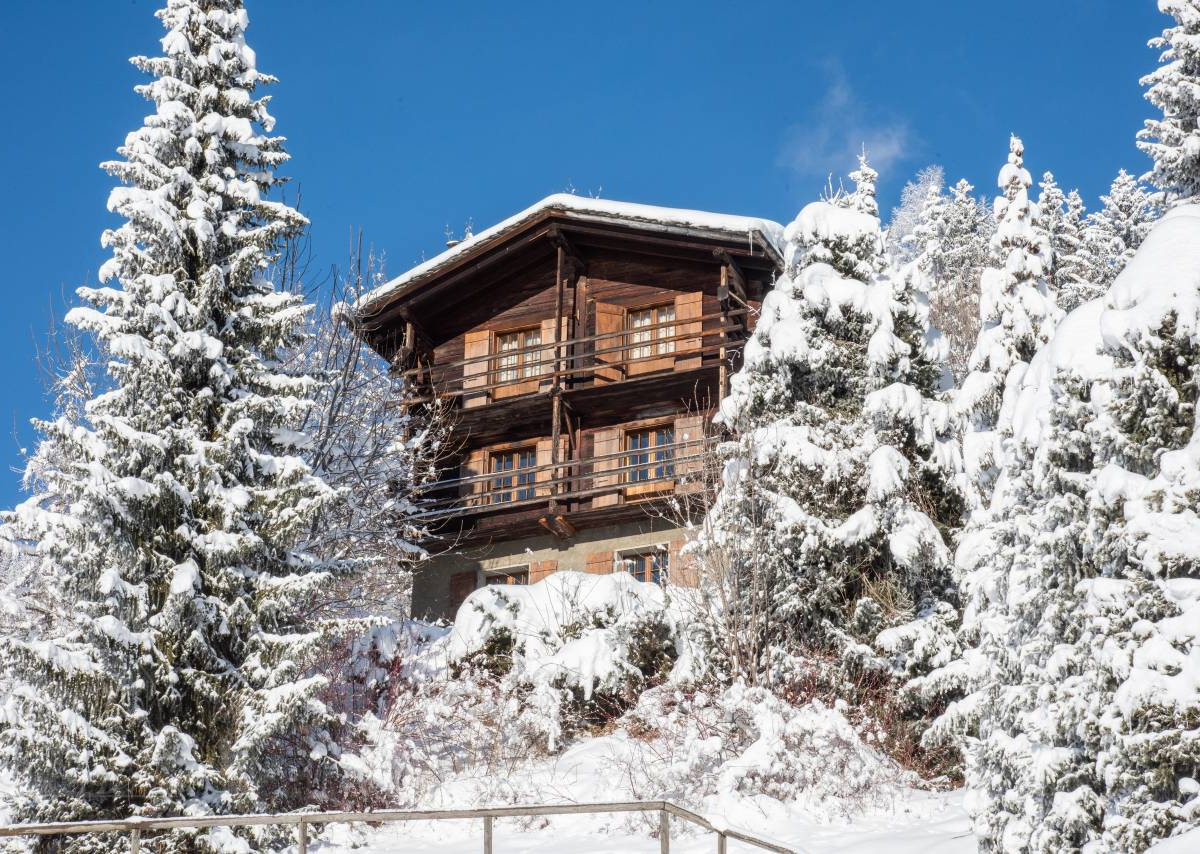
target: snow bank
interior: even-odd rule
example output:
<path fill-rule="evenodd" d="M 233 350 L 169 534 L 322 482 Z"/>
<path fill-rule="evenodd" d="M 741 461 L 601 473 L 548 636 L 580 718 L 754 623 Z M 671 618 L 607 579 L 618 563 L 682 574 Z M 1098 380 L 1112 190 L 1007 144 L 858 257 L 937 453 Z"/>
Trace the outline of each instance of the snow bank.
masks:
<path fill-rule="evenodd" d="M 595 220 L 616 220 L 649 230 L 672 233 L 702 231 L 741 236 L 752 246 L 756 243 L 766 251 L 781 256 L 784 243 L 783 227 L 772 221 L 758 218 L 583 197 L 563 193 L 549 196 L 522 211 L 479 233 L 466 238 L 438 255 L 367 293 L 355 302 L 355 310 L 368 311 L 372 305 L 402 290 L 412 283 L 432 274 L 479 247 L 504 236 L 546 211 L 559 211 L 570 214 L 575 218 Z"/>

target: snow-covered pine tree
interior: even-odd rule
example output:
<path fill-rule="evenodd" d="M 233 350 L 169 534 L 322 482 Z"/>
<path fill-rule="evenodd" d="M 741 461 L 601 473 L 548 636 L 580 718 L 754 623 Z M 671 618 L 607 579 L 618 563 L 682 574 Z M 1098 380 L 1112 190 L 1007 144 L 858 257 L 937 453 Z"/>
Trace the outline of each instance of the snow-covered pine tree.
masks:
<path fill-rule="evenodd" d="M 1062 314 L 1044 280 L 1050 257 L 1050 246 L 1035 225 L 1039 209 L 1027 196 L 1032 180 L 1023 163 L 1024 147 L 1019 137 L 1011 136 L 1008 159 L 998 174 L 998 185 L 1003 192 L 994 202 L 996 231 L 992 238 L 990 264 L 981 275 L 980 316 L 981 326 L 956 403 L 967 422 L 963 453 L 976 495 L 974 501 L 985 501 L 1000 463 L 996 430 L 1002 400 L 1007 384 L 1018 380 L 1033 356 L 1048 339 Z"/>
<path fill-rule="evenodd" d="M 1162 118 L 1147 120 L 1138 135 L 1138 146 L 1153 159 L 1153 169 L 1143 177 L 1165 193 L 1167 206 L 1197 198 L 1200 194 L 1200 0 L 1158 0 L 1160 12 L 1174 17 L 1174 24 L 1148 43 L 1150 47 L 1160 50 L 1160 66 L 1139 81 L 1147 88 L 1145 98 L 1162 111 Z"/>
<path fill-rule="evenodd" d="M 1080 223 L 1067 203 L 1067 197 L 1058 185 L 1052 172 L 1046 170 L 1039 184 L 1040 191 L 1037 203 L 1038 214 L 1034 221 L 1037 229 L 1041 232 L 1050 248 L 1049 260 L 1046 271 L 1046 284 L 1061 306 L 1062 302 L 1061 296 L 1066 288 L 1070 273 L 1070 260 L 1077 255 L 1082 236 Z"/>
<path fill-rule="evenodd" d="M 1112 183 L 1109 193 L 1101 196 L 1102 207 L 1087 217 L 1080 253 L 1083 267 L 1081 275 L 1096 293 L 1104 293 L 1112 283 L 1144 239 L 1157 216 L 1157 212 L 1147 192 L 1133 177 L 1122 168 Z"/>
<path fill-rule="evenodd" d="M 1063 239 L 1065 254 L 1060 256 L 1056 255 L 1054 263 L 1059 283 L 1058 298 L 1059 307 L 1065 312 L 1069 312 L 1081 304 L 1102 294 L 1103 290 L 1088 280 L 1088 266 L 1085 256 L 1084 234 L 1086 226 L 1086 208 L 1078 190 L 1073 189 L 1066 196 L 1063 228 L 1070 239 Z"/>
<path fill-rule="evenodd" d="M 940 166 L 933 165 L 922 168 L 902 189 L 900 205 L 892 210 L 885 237 L 885 253 L 891 264 L 907 263 L 915 259 L 922 247 L 938 229 L 930 230 L 930 224 L 939 221 L 938 209 L 946 203 L 944 171 Z M 925 233 L 917 234 L 923 228 Z"/>
<path fill-rule="evenodd" d="M 1195 628 L 1200 624 L 1200 282 L 1200 205 L 1179 203 L 1162 219 L 1107 296 L 1102 350 L 1114 367 L 1099 399 L 1103 408 L 1092 429 L 1097 473 L 1089 494 L 1091 515 L 1086 535 L 1098 577 L 1086 585 L 1086 621 L 1081 653 L 1093 664 L 1092 681 L 1081 689 L 1076 701 L 1092 709 L 1091 731 L 1096 732 L 1095 767 L 1105 786 L 1101 850 L 1139 853 L 1156 841 L 1200 824 L 1200 639 Z"/>
<path fill-rule="evenodd" d="M 1082 698 L 1092 660 L 1081 647 L 1081 602 L 1076 585 L 1092 573 L 1085 545 L 1087 490 L 1092 481 L 1093 457 L 1086 431 L 1094 415 L 1088 399 L 1089 379 L 1068 367 L 1036 364 L 1032 369 L 1049 373 L 1054 394 L 1045 396 L 1030 423 L 1014 425 L 989 507 L 973 514 L 956 556 L 966 596 L 961 640 L 966 650 L 963 658 L 916 686 L 925 691 L 957 689 L 966 694 L 929 729 L 926 742 L 968 735 L 965 777 L 981 851 L 1051 854 L 1077 850 L 1096 835 L 1102 797 L 1085 725 L 1091 713 Z M 1083 319 L 1073 315 L 1068 323 L 1096 322 L 1098 308 Z"/>
<path fill-rule="evenodd" d="M 296 455 L 303 436 L 295 429 L 310 404 L 314 382 L 286 370 L 279 355 L 295 345 L 308 309 L 298 297 L 276 290 L 266 276 L 281 242 L 307 225 L 298 212 L 265 196 L 282 182 L 274 170 L 288 159 L 258 88 L 274 79 L 260 72 L 244 37 L 248 18 L 240 0 L 170 0 L 158 14 L 166 30 L 162 56 L 132 60 L 154 79 L 137 89 L 155 108 L 104 168 L 121 181 L 108 204 L 125 222 L 102 236 L 113 257 L 100 270 L 106 286 L 79 290 L 87 306 L 70 311 L 68 322 L 93 334 L 107 361 L 107 383 L 87 404 L 82 419 L 40 423 L 45 442 L 56 444 L 57 464 L 41 474 L 45 490 L 5 516 L 5 536 L 36 555 L 62 599 L 73 606 L 56 635 L 39 640 L 5 639 L 2 656 L 15 688 L 1 709 L 0 756 L 19 776 L 18 820 L 241 812 L 288 805 L 290 794 L 311 792 L 332 751 L 329 716 L 319 697 L 325 681 L 305 674 L 305 661 L 320 639 L 302 620 L 308 598 L 327 578 L 320 564 L 293 547 L 308 522 L 333 494 Z M 163 844 L 173 852 L 252 850 L 225 830 L 172 832 Z M 66 842 L 71 851 L 112 851 L 112 839 Z"/>
<path fill-rule="evenodd" d="M 966 776 L 982 851 L 1053 853 L 1068 851 L 1140 853 L 1156 841 L 1200 824 L 1200 786 L 1194 781 L 1200 755 L 1200 646 L 1194 628 L 1200 619 L 1200 424 L 1197 420 L 1200 378 L 1200 207 L 1180 204 L 1163 218 L 1103 300 L 1091 301 L 1070 314 L 1005 401 L 1007 449 L 990 506 L 973 514 L 957 555 L 965 581 L 964 640 L 969 648 L 961 660 L 924 680 L 927 685 L 960 684 L 968 695 L 930 728 L 932 737 L 971 733 Z"/>
<path fill-rule="evenodd" d="M 766 298 L 760 319 L 719 417 L 733 435 L 723 448 L 724 486 L 708 520 L 709 546 L 748 533 L 746 519 L 766 519 L 772 533 L 752 532 L 774 546 L 752 566 L 736 568 L 734 575 L 760 575 L 772 583 L 769 620 L 778 652 L 834 655 L 846 672 L 865 669 L 902 678 L 923 671 L 951 654 L 958 599 L 950 575 L 946 537 L 958 524 L 963 505 L 956 474 L 960 469 L 948 405 L 938 400 L 944 379 L 941 340 L 928 324 L 928 309 L 914 265 L 911 276 L 877 272 L 882 243 L 878 217 L 868 213 L 866 182 L 856 190 L 862 200 L 855 209 L 821 201 L 806 206 L 787 230 L 789 268 Z M 756 589 L 752 577 L 741 588 Z"/>

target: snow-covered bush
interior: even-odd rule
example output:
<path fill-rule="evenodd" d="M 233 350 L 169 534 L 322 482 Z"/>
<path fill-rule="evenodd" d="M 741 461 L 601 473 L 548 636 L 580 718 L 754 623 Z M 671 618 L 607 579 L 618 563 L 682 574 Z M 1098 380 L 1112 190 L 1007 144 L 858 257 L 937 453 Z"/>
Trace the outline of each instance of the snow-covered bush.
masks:
<path fill-rule="evenodd" d="M 574 572 L 558 572 L 531 586 L 488 586 L 471 594 L 460 608 L 443 652 L 450 666 L 460 669 L 482 669 L 528 691 L 527 706 L 541 716 L 543 735 L 551 751 L 578 726 L 610 720 L 635 701 L 643 689 L 670 676 L 681 676 L 697 664 L 688 638 L 683 634 L 678 621 L 679 610 L 668 603 L 664 587 L 637 581 L 625 571 L 600 576 Z"/>
<path fill-rule="evenodd" d="M 829 705 L 816 698 L 796 705 L 762 687 L 748 687 L 739 681 L 722 689 L 683 691 L 673 685 L 649 689 L 618 725 L 631 741 L 614 748 L 612 762 L 636 798 L 664 798 L 688 804 L 766 799 L 833 819 L 849 817 L 867 810 L 890 807 L 899 790 L 919 781 L 878 749 L 878 742 L 886 737 L 876 722 L 855 726 L 848 717 L 849 708 L 842 700 Z"/>

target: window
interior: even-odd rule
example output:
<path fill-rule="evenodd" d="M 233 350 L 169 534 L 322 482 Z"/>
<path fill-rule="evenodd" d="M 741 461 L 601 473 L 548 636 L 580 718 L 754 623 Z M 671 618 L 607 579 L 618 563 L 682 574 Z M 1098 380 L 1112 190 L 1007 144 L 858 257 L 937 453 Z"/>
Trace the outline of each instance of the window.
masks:
<path fill-rule="evenodd" d="M 630 351 L 630 359 L 649 358 L 653 356 L 664 356 L 675 352 L 674 332 L 675 308 L 673 304 L 628 311 L 628 320 Z"/>
<path fill-rule="evenodd" d="M 486 586 L 526 585 L 529 583 L 529 574 L 527 566 L 521 566 L 486 572 L 484 580 Z"/>
<path fill-rule="evenodd" d="M 534 447 L 524 448 L 492 453 L 490 460 L 490 474 L 495 475 L 490 482 L 491 503 L 506 503 L 534 498 L 536 451 Z"/>
<path fill-rule="evenodd" d="M 632 452 L 626 456 L 625 465 L 629 466 L 627 478 L 629 482 L 637 483 L 674 477 L 673 457 L 674 429 L 670 425 L 642 430 L 627 432 L 625 442 L 625 450 Z"/>
<path fill-rule="evenodd" d="M 538 377 L 542 365 L 537 364 L 540 358 L 541 331 L 537 326 L 528 329 L 495 335 L 495 350 L 498 355 L 497 362 L 498 381 L 503 382 L 512 382 Z"/>
<path fill-rule="evenodd" d="M 670 551 L 664 546 L 658 546 L 647 550 L 622 554 L 618 555 L 619 567 L 627 571 L 636 579 L 640 581 L 661 584 L 669 577 Z"/>

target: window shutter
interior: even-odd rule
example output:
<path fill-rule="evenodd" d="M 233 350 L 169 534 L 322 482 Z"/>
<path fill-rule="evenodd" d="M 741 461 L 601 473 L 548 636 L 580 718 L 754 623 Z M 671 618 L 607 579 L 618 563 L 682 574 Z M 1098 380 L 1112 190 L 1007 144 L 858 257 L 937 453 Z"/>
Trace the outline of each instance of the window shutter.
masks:
<path fill-rule="evenodd" d="M 678 295 L 675 299 L 675 312 L 677 324 L 675 333 L 679 338 L 675 345 L 675 370 L 687 370 L 700 367 L 702 360 L 700 352 L 702 345 L 702 322 L 698 319 L 703 317 L 703 292 L 690 292 Z"/>
<path fill-rule="evenodd" d="M 529 583 L 533 584 L 556 572 L 558 568 L 558 561 L 554 559 L 531 562 L 529 570 Z"/>
<path fill-rule="evenodd" d="M 463 407 L 481 406 L 489 402 L 491 396 L 486 389 L 472 394 L 470 389 L 481 389 L 488 385 L 490 359 L 482 358 L 490 355 L 492 334 L 490 330 L 476 330 L 466 333 L 464 340 L 464 358 L 468 360 L 478 359 L 475 361 L 469 361 L 463 367 Z"/>
<path fill-rule="evenodd" d="M 625 378 L 624 353 L 626 318 L 626 311 L 623 307 L 597 302 L 595 306 L 596 317 L 595 332 L 597 336 L 605 335 L 594 342 L 596 367 L 595 376 L 596 382 L 615 382 Z M 597 352 L 602 350 L 610 350 L 606 353 Z M 616 351 L 611 348 L 622 347 Z"/>
<path fill-rule="evenodd" d="M 585 571 L 591 574 L 611 574 L 613 570 L 613 552 L 596 552 L 588 555 Z"/>
<path fill-rule="evenodd" d="M 677 483 L 677 492 L 702 490 L 706 463 L 705 416 L 697 414 L 679 415 L 674 422 L 674 435 L 677 446 L 675 468 Z"/>
<path fill-rule="evenodd" d="M 538 469 L 535 475 L 535 483 L 547 485 L 537 487 L 536 496 L 545 497 L 551 494 L 552 488 L 549 484 L 555 475 L 551 467 L 552 461 L 552 439 L 548 438 L 538 439 L 536 446 L 536 465 Z"/>
<path fill-rule="evenodd" d="M 451 607 L 457 611 L 469 595 L 477 588 L 477 575 L 475 571 L 452 573 L 449 580 Z"/>
<path fill-rule="evenodd" d="M 489 454 L 487 448 L 471 451 L 464 460 L 461 466 L 461 476 L 465 478 L 488 474 Z M 481 496 L 488 491 L 488 480 L 480 479 L 462 485 L 460 495 L 465 498 L 472 496 Z M 467 503 L 472 506 L 477 506 L 485 501 L 477 499 Z"/>
<path fill-rule="evenodd" d="M 595 495 L 592 499 L 592 508 L 618 504 L 620 497 L 619 487 L 622 475 L 618 472 L 604 474 L 620 467 L 621 457 L 611 457 L 607 459 L 597 459 L 593 464 L 592 488 L 611 488 L 611 491 Z M 621 452 L 621 429 L 614 428 L 595 432 L 593 442 L 593 458 L 599 458 L 609 456 Z"/>
<path fill-rule="evenodd" d="M 541 320 L 540 329 L 540 339 L 542 346 L 538 359 L 542 362 L 537 373 L 545 377 L 551 377 L 556 367 L 554 360 L 555 356 L 554 335 L 555 322 L 553 318 Z"/>
<path fill-rule="evenodd" d="M 696 565 L 692 559 L 682 557 L 680 553 L 685 544 L 685 540 L 679 539 L 671 542 L 669 546 L 669 582 L 678 586 L 693 587 L 698 586 L 698 574 Z"/>

